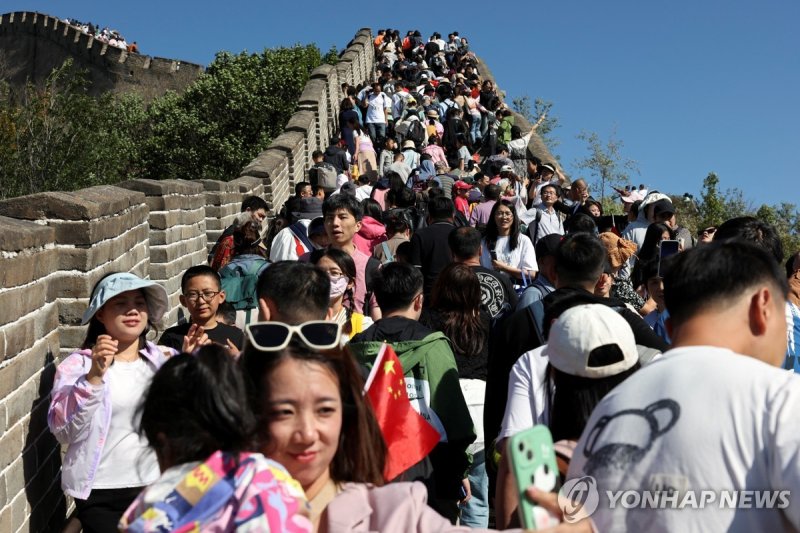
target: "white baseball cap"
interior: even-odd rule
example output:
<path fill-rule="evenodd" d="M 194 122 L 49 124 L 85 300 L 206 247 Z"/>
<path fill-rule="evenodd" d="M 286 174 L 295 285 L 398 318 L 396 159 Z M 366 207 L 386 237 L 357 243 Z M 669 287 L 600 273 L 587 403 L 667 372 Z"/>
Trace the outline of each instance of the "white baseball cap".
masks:
<path fill-rule="evenodd" d="M 616 375 L 629 369 L 639 360 L 639 354 L 634 336 L 630 326 L 622 316 L 610 307 L 600 304 L 587 304 L 573 307 L 564 312 L 551 326 L 547 343 L 542 353 L 548 357 L 551 365 L 564 373 L 575 376 L 597 379 Z M 614 344 L 619 350 L 597 350 Z"/>

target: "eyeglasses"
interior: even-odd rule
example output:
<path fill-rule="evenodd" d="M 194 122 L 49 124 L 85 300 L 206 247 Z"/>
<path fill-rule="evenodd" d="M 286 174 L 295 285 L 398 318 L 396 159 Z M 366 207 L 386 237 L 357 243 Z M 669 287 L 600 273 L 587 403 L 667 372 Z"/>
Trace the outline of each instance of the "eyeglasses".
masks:
<path fill-rule="evenodd" d="M 222 291 L 205 291 L 201 292 L 191 291 L 184 294 L 184 296 L 188 301 L 193 302 L 197 302 L 201 297 L 207 302 L 211 301 L 215 296 Z"/>
<path fill-rule="evenodd" d="M 498 211 L 495 216 L 499 218 L 513 218 L 513 213 L 509 212 L 504 212 Z"/>
<path fill-rule="evenodd" d="M 293 336 L 297 335 L 303 343 L 311 349 L 322 350 L 332 349 L 339 345 L 341 337 L 341 324 L 329 321 L 318 320 L 306 322 L 297 326 L 294 326 L 280 322 L 261 322 L 248 324 L 245 329 L 249 343 L 263 351 L 277 351 L 282 350 L 288 346 Z"/>

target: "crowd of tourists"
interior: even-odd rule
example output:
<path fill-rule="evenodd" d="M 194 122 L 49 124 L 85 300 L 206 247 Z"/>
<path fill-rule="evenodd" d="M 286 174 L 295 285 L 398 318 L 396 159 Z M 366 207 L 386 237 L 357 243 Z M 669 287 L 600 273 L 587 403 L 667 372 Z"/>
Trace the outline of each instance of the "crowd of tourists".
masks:
<path fill-rule="evenodd" d="M 74 500 L 83 531 L 459 531 L 519 528 L 518 508 L 533 506 L 537 531 L 776 531 L 800 529 L 800 440 L 793 429 L 799 404 L 800 251 L 784 250 L 773 227 L 752 217 L 735 218 L 692 234 L 682 226 L 670 197 L 656 190 L 629 186 L 617 192 L 624 216 L 606 215 L 584 180 L 568 181 L 556 162 L 534 157 L 490 80 L 483 80 L 464 37 L 380 30 L 375 40 L 378 67 L 374 84 L 343 88 L 339 130 L 284 206 L 269 220 L 269 205 L 257 195 L 244 199 L 237 220 L 222 233 L 205 263 L 188 268 L 181 277 L 181 323 L 160 333 L 155 326 L 170 309 L 165 288 L 129 273 L 111 273 L 97 282 L 82 321 L 89 327 L 82 347 L 58 365 L 48 417 L 49 428 L 65 447 L 61 486 Z M 786 506 L 711 505 L 682 509 L 621 505 L 614 491 L 701 492 L 789 491 Z M 537 470 L 530 479 L 520 477 L 509 442 L 533 427 L 548 428 L 558 471 Z M 580 516 L 554 494 L 561 483 L 590 478 L 600 498 Z"/>
<path fill-rule="evenodd" d="M 84 33 L 91 36 L 99 41 L 115 47 L 135 53 L 139 52 L 137 41 L 129 42 L 116 30 L 110 29 L 107 27 L 101 27 L 91 22 L 81 22 L 75 19 L 64 18 L 63 22 L 79 29 Z"/>

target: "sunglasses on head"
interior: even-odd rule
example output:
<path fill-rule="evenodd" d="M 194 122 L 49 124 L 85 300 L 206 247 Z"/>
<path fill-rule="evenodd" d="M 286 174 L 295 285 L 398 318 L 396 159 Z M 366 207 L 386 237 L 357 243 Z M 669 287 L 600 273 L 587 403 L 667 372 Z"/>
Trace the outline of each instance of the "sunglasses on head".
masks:
<path fill-rule="evenodd" d="M 265 351 L 280 351 L 288 346 L 293 336 L 297 336 L 308 348 L 319 350 L 325 350 L 337 347 L 340 342 L 342 325 L 336 322 L 317 320 L 303 323 L 295 326 L 280 322 L 260 322 L 248 324 L 245 329 L 249 343 L 260 350 Z"/>

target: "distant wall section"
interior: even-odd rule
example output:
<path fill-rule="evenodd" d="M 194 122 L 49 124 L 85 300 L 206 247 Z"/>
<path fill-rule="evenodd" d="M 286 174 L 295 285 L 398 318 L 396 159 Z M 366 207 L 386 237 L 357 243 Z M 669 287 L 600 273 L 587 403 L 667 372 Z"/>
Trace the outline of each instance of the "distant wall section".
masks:
<path fill-rule="evenodd" d="M 8 73 L 2 73 L 14 87 L 22 87 L 28 80 L 38 83 L 43 82 L 54 68 L 60 67 L 68 58 L 73 58 L 77 66 L 87 70 L 92 84 L 90 90 L 94 95 L 108 91 L 119 92 L 138 92 L 148 101 L 168 90 L 181 91 L 195 80 L 205 70 L 202 66 L 177 60 L 134 54 L 102 42 L 55 17 L 33 12 L 14 12 L 3 14 L 0 18 L 0 48 L 3 67 Z"/>

